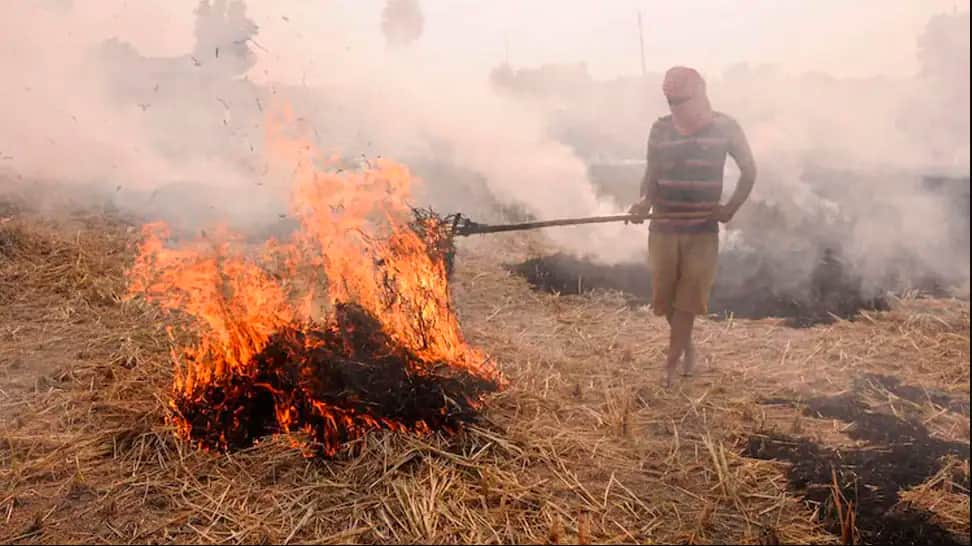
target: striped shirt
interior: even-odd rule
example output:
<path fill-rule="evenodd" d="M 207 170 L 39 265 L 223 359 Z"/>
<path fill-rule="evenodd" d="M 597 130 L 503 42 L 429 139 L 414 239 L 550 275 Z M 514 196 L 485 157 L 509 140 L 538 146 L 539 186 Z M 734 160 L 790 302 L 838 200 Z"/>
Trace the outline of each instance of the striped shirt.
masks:
<path fill-rule="evenodd" d="M 720 204 L 723 190 L 723 176 L 727 154 L 732 156 L 738 162 L 748 159 L 749 151 L 743 131 L 736 121 L 727 115 L 715 112 L 712 124 L 691 135 L 682 135 L 675 128 L 670 115 L 658 119 L 652 126 L 647 147 L 647 173 L 645 182 L 657 184 L 654 196 L 654 211 L 658 214 L 708 212 Z M 689 233 L 718 232 L 718 223 L 712 220 L 673 219 L 669 220 L 652 220 L 649 229 L 660 232 Z M 647 192 L 643 186 L 642 195 Z"/>

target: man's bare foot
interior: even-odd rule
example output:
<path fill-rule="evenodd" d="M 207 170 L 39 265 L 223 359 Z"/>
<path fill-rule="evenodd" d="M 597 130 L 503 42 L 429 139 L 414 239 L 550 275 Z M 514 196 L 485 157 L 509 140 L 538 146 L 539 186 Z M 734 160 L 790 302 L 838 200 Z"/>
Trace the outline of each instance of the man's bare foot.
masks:
<path fill-rule="evenodd" d="M 695 370 L 697 353 L 694 343 L 691 343 L 685 351 L 682 363 L 683 365 L 682 376 L 691 376 Z"/>
<path fill-rule="evenodd" d="M 663 384 L 665 388 L 669 388 L 673 385 L 673 381 L 677 370 L 678 361 L 677 360 L 673 362 L 670 361 L 666 363 L 665 378 Z"/>

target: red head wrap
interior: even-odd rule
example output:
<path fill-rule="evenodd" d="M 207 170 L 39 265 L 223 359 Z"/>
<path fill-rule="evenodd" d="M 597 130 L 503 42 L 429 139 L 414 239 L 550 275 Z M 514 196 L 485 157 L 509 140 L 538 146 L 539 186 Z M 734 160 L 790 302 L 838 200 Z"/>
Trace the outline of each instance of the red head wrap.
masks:
<path fill-rule="evenodd" d="M 697 71 L 691 68 L 681 66 L 677 66 L 667 70 L 663 84 L 663 91 L 669 102 L 675 128 L 683 135 L 693 134 L 708 125 L 712 119 L 712 110 L 706 94 L 706 87 L 704 79 Z"/>

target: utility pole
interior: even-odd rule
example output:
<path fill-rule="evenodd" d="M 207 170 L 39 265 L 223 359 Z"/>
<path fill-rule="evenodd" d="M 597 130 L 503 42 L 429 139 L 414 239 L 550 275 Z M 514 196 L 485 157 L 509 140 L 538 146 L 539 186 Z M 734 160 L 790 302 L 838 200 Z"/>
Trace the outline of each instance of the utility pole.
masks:
<path fill-rule="evenodd" d="M 510 59 L 509 36 L 509 32 L 504 33 L 504 38 L 505 60 L 505 64 L 510 67 Z"/>
<path fill-rule="evenodd" d="M 645 55 L 643 32 L 642 18 L 642 14 L 640 8 L 637 12 L 637 17 L 639 37 L 642 75 L 643 79 L 647 79 L 647 73 Z"/>

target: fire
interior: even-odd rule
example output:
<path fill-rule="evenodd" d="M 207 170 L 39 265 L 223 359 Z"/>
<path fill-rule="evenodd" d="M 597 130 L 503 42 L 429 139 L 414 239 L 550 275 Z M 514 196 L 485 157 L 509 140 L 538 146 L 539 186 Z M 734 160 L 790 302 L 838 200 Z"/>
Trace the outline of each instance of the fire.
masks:
<path fill-rule="evenodd" d="M 169 227 L 158 222 L 143 227 L 144 239 L 129 275 L 130 296 L 141 296 L 177 316 L 198 341 L 172 352 L 175 369 L 171 408 L 177 432 L 205 447 L 224 448 L 251 443 L 265 433 L 301 431 L 310 436 L 318 452 L 333 456 L 341 444 L 374 429 L 425 433 L 433 429 L 452 430 L 481 406 L 486 393 L 501 387 L 504 380 L 486 354 L 466 343 L 451 304 L 444 249 L 450 244 L 446 227 L 434 216 L 415 217 L 408 204 L 414 179 L 405 166 L 382 159 L 354 172 L 335 169 L 335 157 L 324 161 L 308 141 L 286 134 L 292 115 L 285 109 L 281 119 L 270 119 L 267 132 L 271 159 L 293 169 L 291 209 L 300 226 L 286 241 L 272 241 L 255 248 L 224 227 L 196 239 L 171 245 Z"/>

